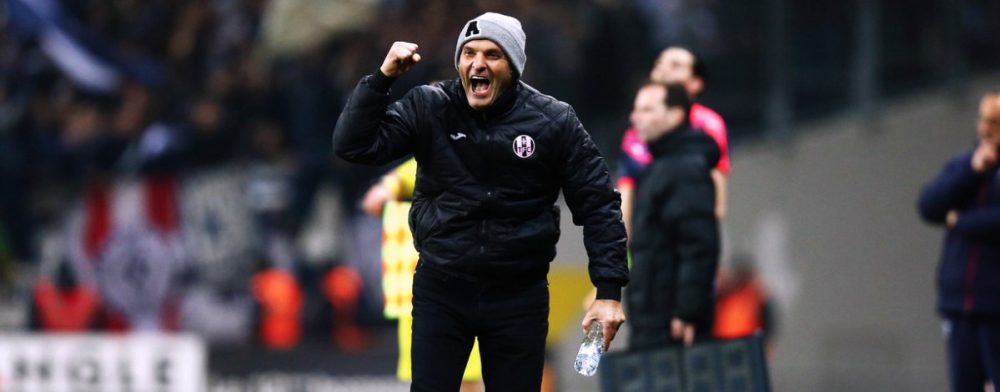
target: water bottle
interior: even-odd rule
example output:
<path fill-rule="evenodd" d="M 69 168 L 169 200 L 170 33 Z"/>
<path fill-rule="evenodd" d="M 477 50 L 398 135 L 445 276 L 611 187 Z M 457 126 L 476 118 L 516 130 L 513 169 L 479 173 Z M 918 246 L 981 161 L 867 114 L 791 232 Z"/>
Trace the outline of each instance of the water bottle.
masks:
<path fill-rule="evenodd" d="M 603 353 L 603 327 L 601 322 L 594 320 L 591 324 L 585 335 L 575 360 L 574 367 L 577 372 L 585 376 L 592 376 L 596 373 L 600 358 Z"/>

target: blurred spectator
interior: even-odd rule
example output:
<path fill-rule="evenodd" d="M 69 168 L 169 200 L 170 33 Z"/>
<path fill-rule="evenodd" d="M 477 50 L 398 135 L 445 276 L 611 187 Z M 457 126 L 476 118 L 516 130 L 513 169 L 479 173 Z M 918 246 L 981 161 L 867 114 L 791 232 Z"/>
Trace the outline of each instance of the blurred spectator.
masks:
<path fill-rule="evenodd" d="M 330 304 L 333 312 L 332 329 L 332 338 L 342 350 L 349 352 L 361 352 L 370 345 L 370 334 L 367 329 L 360 327 L 357 322 L 358 318 L 359 301 L 364 285 L 361 275 L 351 267 L 343 266 L 335 266 L 325 273 L 321 284 L 323 293 Z"/>
<path fill-rule="evenodd" d="M 716 190 L 716 215 L 720 220 L 724 218 L 726 210 L 726 185 L 731 167 L 728 136 L 725 122 L 719 114 L 699 102 L 698 99 L 706 89 L 707 73 L 707 67 L 703 58 L 695 54 L 692 50 L 680 47 L 669 47 L 662 51 L 650 73 L 650 79 L 662 83 L 678 83 L 684 87 L 692 101 L 692 105 L 689 118 L 692 128 L 702 131 L 711 136 L 718 146 L 721 154 L 719 161 L 712 171 L 712 177 Z"/>
<path fill-rule="evenodd" d="M 665 85 L 651 82 L 642 87 L 637 94 L 631 118 L 640 138 L 647 143 L 653 158 L 645 173 L 645 178 L 636 186 L 631 247 L 633 261 L 631 275 L 650 278 L 632 280 L 626 293 L 632 331 L 628 348 L 636 350 L 682 344 L 688 346 L 710 334 L 714 312 L 713 280 L 716 274 L 720 249 L 718 219 L 715 213 L 715 190 L 709 173 L 719 159 L 718 149 L 711 137 L 692 129 L 688 119 L 690 104 L 684 87 L 678 84 Z"/>
<path fill-rule="evenodd" d="M 952 157 L 946 164 L 939 175 L 926 185 L 919 197 L 918 209 L 925 222 L 945 227 L 945 238 L 938 274 L 938 311 L 944 319 L 943 328 L 945 333 L 952 391 L 982 391 L 986 381 L 1000 381 L 1000 311 L 1000 236 L 1000 194 L 996 191 L 1000 185 L 998 158 L 1000 147 L 1000 90 L 993 90 L 983 96 L 980 102 L 976 145 Z"/>
<path fill-rule="evenodd" d="M 292 188 L 290 179 L 294 163 L 282 129 L 275 123 L 268 120 L 262 120 L 256 124 L 251 132 L 251 144 L 249 160 L 246 169 L 246 181 L 244 193 L 247 206 L 253 214 L 255 222 L 255 232 L 257 236 L 265 238 L 276 233 L 282 232 L 285 225 L 285 215 L 290 207 Z"/>
<path fill-rule="evenodd" d="M 715 338 L 726 339 L 732 339 L 748 337 L 760 333 L 764 336 L 766 344 L 773 340 L 774 330 L 773 309 L 762 279 L 759 276 L 753 260 L 748 255 L 736 255 L 728 265 L 721 266 L 717 277 L 716 294 L 715 319 L 712 334 Z"/>
<path fill-rule="evenodd" d="M 679 47 L 668 47 L 661 52 L 650 72 L 650 80 L 662 83 L 677 83 L 684 87 L 693 102 L 689 116 L 689 121 L 692 128 L 706 133 L 716 142 L 722 155 L 712 171 L 712 177 L 716 192 L 716 215 L 720 220 L 724 217 L 726 208 L 726 183 L 731 167 L 726 126 L 721 116 L 711 109 L 697 102 L 697 99 L 705 89 L 706 69 L 703 59 L 687 49 Z M 622 153 L 619 163 L 619 178 L 617 184 L 622 194 L 622 210 L 627 229 L 631 230 L 631 213 L 633 206 L 633 192 L 637 182 L 641 180 L 644 168 L 651 163 L 652 157 L 647 146 L 642 141 L 634 127 L 625 131 L 621 144 Z"/>
<path fill-rule="evenodd" d="M 57 269 L 43 272 L 36 282 L 33 290 L 32 327 L 42 331 L 53 332 L 81 332 L 90 330 L 97 327 L 102 304 L 98 290 L 92 285 L 81 280 L 71 264 L 65 261 L 55 261 L 59 264 L 49 266 Z"/>
<path fill-rule="evenodd" d="M 265 346 L 277 349 L 289 349 L 298 343 L 302 335 L 301 314 L 303 302 L 302 292 L 295 276 L 280 268 L 271 267 L 255 274 L 252 281 L 252 293 L 259 305 L 261 315 L 258 328 L 259 337 Z"/>
<path fill-rule="evenodd" d="M 207 167 L 216 166 L 227 162 L 231 162 L 239 140 L 237 131 L 230 124 L 230 114 L 219 100 L 212 97 L 204 96 L 195 100 L 189 111 L 188 123 L 190 124 L 190 163 L 195 167 Z"/>

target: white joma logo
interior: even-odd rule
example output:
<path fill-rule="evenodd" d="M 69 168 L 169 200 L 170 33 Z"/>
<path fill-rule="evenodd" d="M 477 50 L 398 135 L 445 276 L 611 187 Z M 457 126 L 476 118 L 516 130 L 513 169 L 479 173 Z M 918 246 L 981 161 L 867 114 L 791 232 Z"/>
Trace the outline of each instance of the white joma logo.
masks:
<path fill-rule="evenodd" d="M 459 140 L 467 137 L 466 134 L 459 132 L 457 133 L 449 135 L 451 136 L 449 137 L 453 140 Z"/>

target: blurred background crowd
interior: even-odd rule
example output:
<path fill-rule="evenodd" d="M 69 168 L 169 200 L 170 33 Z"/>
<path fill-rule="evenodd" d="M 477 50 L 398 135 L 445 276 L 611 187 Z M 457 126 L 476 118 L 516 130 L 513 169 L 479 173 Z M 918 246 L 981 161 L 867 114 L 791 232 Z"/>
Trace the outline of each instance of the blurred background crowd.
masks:
<path fill-rule="evenodd" d="M 525 82 L 572 105 L 613 166 L 636 88 L 663 47 L 680 43 L 698 52 L 708 65 L 708 88 L 703 100 L 723 115 L 729 127 L 736 178 L 740 177 L 740 146 L 794 141 L 797 124 L 847 110 L 874 114 L 886 100 L 930 88 L 953 85 L 1000 68 L 1000 3 L 988 0 L 867 2 L 762 0 L 748 1 L 700 0 L 475 0 L 6 0 L 0 3 L 0 330 L 89 331 L 194 331 L 213 346 L 256 345 L 277 349 L 296 347 L 304 339 L 331 341 L 344 352 L 368 350 L 372 330 L 383 326 L 379 220 L 360 212 L 361 195 L 388 169 L 350 165 L 333 156 L 329 137 L 347 95 L 361 76 L 375 71 L 393 40 L 419 43 L 424 61 L 393 87 L 394 98 L 416 85 L 457 76 L 453 62 L 455 36 L 464 22 L 488 9 L 519 17 L 528 36 Z"/>

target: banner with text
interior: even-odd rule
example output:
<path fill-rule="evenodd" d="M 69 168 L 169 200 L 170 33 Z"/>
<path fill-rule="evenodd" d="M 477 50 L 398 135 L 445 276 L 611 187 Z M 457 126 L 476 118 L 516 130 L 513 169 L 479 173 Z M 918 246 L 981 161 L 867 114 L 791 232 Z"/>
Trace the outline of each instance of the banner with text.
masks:
<path fill-rule="evenodd" d="M 0 391 L 38 391 L 111 392 L 140 391 L 185 392 L 205 390 L 207 375 L 206 349 L 202 341 L 191 335 L 137 334 L 129 335 L 73 334 L 0 334 Z"/>

